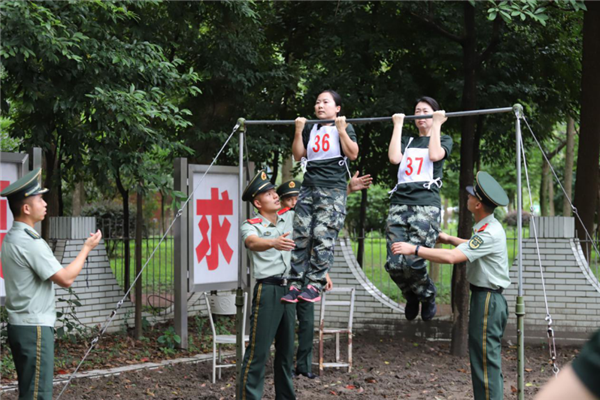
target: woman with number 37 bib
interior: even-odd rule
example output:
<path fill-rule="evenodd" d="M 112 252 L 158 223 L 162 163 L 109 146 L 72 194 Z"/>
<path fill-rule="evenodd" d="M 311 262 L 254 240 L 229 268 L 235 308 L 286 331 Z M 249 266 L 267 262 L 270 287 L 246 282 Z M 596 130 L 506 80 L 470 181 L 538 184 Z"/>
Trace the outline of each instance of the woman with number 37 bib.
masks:
<path fill-rule="evenodd" d="M 302 162 L 302 167 L 305 173 L 295 210 L 293 239 L 296 246 L 293 251 L 291 264 L 292 270 L 291 279 L 297 279 L 292 281 L 289 293 L 280 300 L 293 303 L 299 301 L 315 302 L 320 300 L 322 290 L 326 283 L 326 275 L 333 262 L 334 246 L 339 232 L 343 226 L 346 213 L 347 182 L 349 175 L 348 160 L 356 160 L 359 151 L 355 132 L 352 126 L 346 122 L 345 117 L 339 115 L 341 108 L 341 97 L 334 90 L 326 90 L 319 94 L 314 107 L 317 118 L 321 120 L 335 120 L 335 123 L 318 124 L 306 126 L 306 118 L 297 118 L 295 122 L 295 134 L 292 149 L 295 160 Z"/>
<path fill-rule="evenodd" d="M 426 261 L 418 255 L 419 246 L 434 247 L 440 231 L 440 218 L 441 212 L 440 189 L 442 185 L 442 173 L 444 161 L 451 152 L 453 142 L 450 136 L 441 135 L 441 126 L 447 119 L 444 111 L 440 111 L 437 101 L 429 97 L 420 97 L 415 107 L 415 115 L 429 115 L 433 114 L 432 118 L 415 120 L 420 135 L 416 137 L 402 137 L 402 129 L 404 121 L 404 114 L 395 114 L 392 118 L 394 125 L 393 134 L 390 142 L 388 155 L 391 164 L 399 164 L 397 184 L 391 192 L 391 198 L 386 230 L 387 246 L 387 261 L 385 266 L 390 276 L 401 290 L 406 300 L 405 315 L 408 320 L 414 320 L 418 315 L 421 304 L 421 318 L 425 321 L 431 320 L 436 314 L 436 288 L 427 273 Z M 408 242 L 417 246 L 414 256 L 392 255 L 391 247 L 394 242 Z"/>

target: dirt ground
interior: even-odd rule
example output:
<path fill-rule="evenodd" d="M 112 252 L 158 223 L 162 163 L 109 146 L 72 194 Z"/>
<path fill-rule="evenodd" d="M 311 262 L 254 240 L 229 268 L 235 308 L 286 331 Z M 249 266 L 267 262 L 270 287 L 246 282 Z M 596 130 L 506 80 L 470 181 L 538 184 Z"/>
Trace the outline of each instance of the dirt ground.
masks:
<path fill-rule="evenodd" d="M 326 369 L 321 377 L 311 381 L 303 376 L 294 380 L 297 399 L 328 399 L 338 397 L 348 399 L 472 399 L 469 359 L 449 356 L 449 342 L 435 342 L 402 338 L 381 337 L 364 334 L 354 338 L 354 367 L 350 374 L 344 369 Z M 235 398 L 234 368 L 223 370 L 223 378 L 215 384 L 210 383 L 211 362 L 202 362 L 197 364 L 185 364 L 97 379 L 79 379 L 63 394 L 62 399 L 106 399 L 228 399 Z M 526 398 L 531 398 L 552 375 L 548 362 L 548 352 L 544 346 L 526 347 Z M 503 349 L 504 390 L 506 399 L 516 398 L 517 375 L 516 347 L 506 345 Z M 565 366 L 579 351 L 573 347 L 559 348 L 559 366 Z M 273 375 L 270 364 L 267 369 L 264 399 L 274 399 Z M 335 342 L 329 341 L 326 345 L 325 357 L 334 357 Z M 3 393 L 2 398 L 8 400 L 16 399 L 16 393 Z M 55 385 L 55 398 L 63 387 Z"/>

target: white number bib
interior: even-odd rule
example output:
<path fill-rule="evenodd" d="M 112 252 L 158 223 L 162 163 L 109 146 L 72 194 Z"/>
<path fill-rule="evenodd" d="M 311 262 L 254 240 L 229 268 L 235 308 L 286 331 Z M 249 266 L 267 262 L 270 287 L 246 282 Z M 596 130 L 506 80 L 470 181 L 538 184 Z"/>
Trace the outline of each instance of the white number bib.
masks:
<path fill-rule="evenodd" d="M 307 148 L 307 161 L 322 160 L 342 157 L 341 152 L 339 134 L 335 126 L 321 126 L 319 130 L 316 125 L 314 125 L 310 133 L 310 137 Z"/>
<path fill-rule="evenodd" d="M 410 138 L 404 153 L 398 171 L 398 184 L 413 182 L 430 182 L 434 181 L 433 175 L 434 167 L 433 163 L 429 157 L 429 148 L 409 148 L 413 138 Z"/>

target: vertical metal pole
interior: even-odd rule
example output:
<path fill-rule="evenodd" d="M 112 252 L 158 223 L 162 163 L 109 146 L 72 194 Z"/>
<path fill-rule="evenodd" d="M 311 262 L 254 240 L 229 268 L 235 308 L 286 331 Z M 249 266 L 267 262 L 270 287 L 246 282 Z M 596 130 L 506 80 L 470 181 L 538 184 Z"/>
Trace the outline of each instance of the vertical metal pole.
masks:
<path fill-rule="evenodd" d="M 174 320 L 175 330 L 181 339 L 179 347 L 183 349 L 188 349 L 188 321 L 187 304 L 188 282 L 188 211 L 189 207 L 185 207 L 181 215 L 176 221 L 174 225 L 174 296 Z M 181 192 L 188 193 L 188 166 L 186 158 L 176 158 L 174 162 L 174 189 Z"/>
<path fill-rule="evenodd" d="M 241 370 L 243 359 L 244 333 L 243 330 L 244 314 L 243 309 L 244 303 L 243 288 L 243 268 L 242 249 L 243 244 L 241 235 L 239 235 L 238 248 L 238 287 L 236 293 L 236 373 L 236 395 L 240 393 L 241 377 Z M 245 120 L 241 117 L 238 121 L 239 129 L 239 182 L 238 213 L 239 227 L 243 222 L 243 203 L 241 198 L 244 188 L 243 161 L 244 137 L 245 126 L 244 124 Z"/>
<path fill-rule="evenodd" d="M 521 131 L 520 120 L 523 114 L 523 108 L 519 103 L 512 106 L 516 116 L 515 128 L 516 132 L 516 157 L 517 179 L 517 223 L 518 257 L 518 292 L 516 305 L 517 327 L 517 343 L 518 373 L 517 392 L 519 400 L 524 400 L 524 365 L 525 361 L 524 352 L 524 325 L 525 307 L 523 295 L 523 284 L 522 275 L 523 271 L 522 256 L 522 196 L 521 173 Z"/>

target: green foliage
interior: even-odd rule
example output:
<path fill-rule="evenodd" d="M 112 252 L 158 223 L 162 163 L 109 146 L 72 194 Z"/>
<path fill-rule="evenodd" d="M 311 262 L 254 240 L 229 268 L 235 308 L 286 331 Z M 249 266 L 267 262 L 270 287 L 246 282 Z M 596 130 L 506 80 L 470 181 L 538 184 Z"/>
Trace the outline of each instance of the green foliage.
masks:
<path fill-rule="evenodd" d="M 176 346 L 176 345 L 181 343 L 181 337 L 176 333 L 174 328 L 170 325 L 158 339 L 158 342 L 165 346 L 160 348 L 168 355 L 168 350 L 173 350 Z"/>
<path fill-rule="evenodd" d="M 60 339 L 66 339 L 72 341 L 77 340 L 75 334 L 82 336 L 88 335 L 88 328 L 83 324 L 81 322 L 77 316 L 77 307 L 81 307 L 80 299 L 76 292 L 72 288 L 68 288 L 68 297 L 62 297 L 57 299 L 59 301 L 67 303 L 62 312 L 58 310 L 56 314 L 57 321 L 61 326 L 56 331 L 57 337 Z"/>
<path fill-rule="evenodd" d="M 381 185 L 372 185 L 367 191 L 367 203 L 365 225 L 365 232 L 377 231 L 384 232 L 389 209 L 389 197 L 388 190 Z M 355 232 L 358 236 L 362 233 L 357 232 L 360 212 L 361 194 L 356 193 L 348 196 L 347 205 L 347 212 L 345 226 L 351 232 Z"/>

